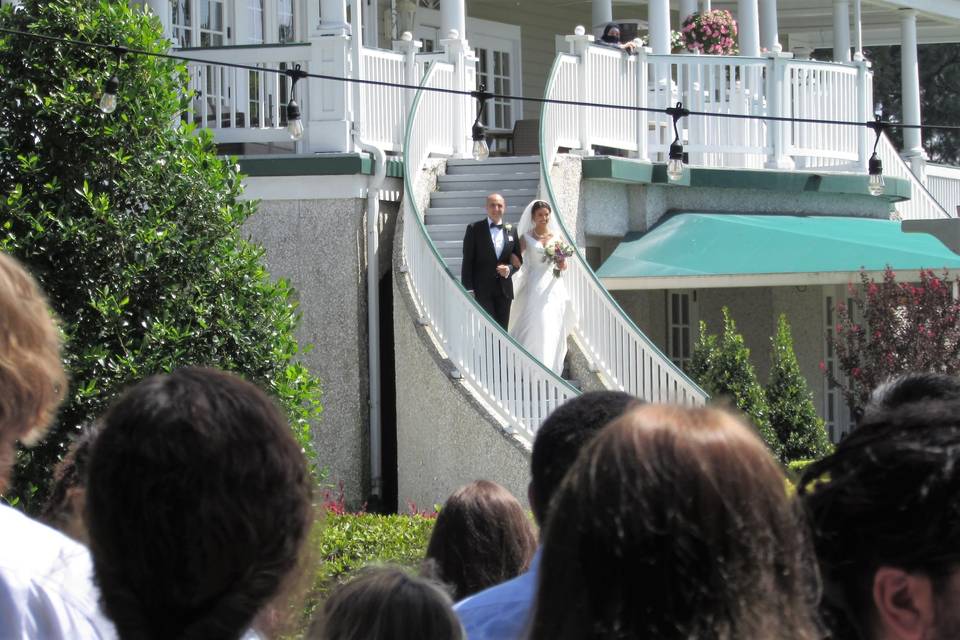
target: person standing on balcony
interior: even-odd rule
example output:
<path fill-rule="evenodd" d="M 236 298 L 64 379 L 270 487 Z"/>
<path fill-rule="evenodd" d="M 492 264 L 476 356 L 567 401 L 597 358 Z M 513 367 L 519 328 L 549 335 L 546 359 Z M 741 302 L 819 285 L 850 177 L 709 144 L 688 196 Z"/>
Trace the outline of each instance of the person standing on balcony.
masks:
<path fill-rule="evenodd" d="M 477 302 L 505 331 L 508 327 L 510 309 L 514 294 L 511 276 L 519 270 L 522 259 L 520 245 L 516 230 L 512 225 L 503 223 L 503 215 L 506 207 L 504 198 L 499 193 L 492 193 L 486 197 L 487 217 L 467 226 L 463 243 L 463 257 L 461 279 L 464 287 L 473 293 Z M 511 255 L 517 259 L 511 264 Z"/>
<path fill-rule="evenodd" d="M 596 44 L 618 48 L 629 53 L 635 53 L 638 45 L 636 40 L 625 43 L 621 43 L 621 34 L 619 24 L 612 22 L 606 25 L 600 39 L 600 41 Z"/>

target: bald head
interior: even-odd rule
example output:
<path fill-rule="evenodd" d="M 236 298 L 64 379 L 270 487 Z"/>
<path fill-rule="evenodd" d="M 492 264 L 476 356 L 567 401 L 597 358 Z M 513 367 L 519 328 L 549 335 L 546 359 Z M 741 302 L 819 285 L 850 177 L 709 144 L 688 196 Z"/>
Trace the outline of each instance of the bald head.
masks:
<path fill-rule="evenodd" d="M 486 199 L 486 209 L 488 217 L 496 223 L 498 224 L 502 222 L 502 218 L 505 208 L 505 201 L 502 195 L 498 193 L 490 193 Z"/>

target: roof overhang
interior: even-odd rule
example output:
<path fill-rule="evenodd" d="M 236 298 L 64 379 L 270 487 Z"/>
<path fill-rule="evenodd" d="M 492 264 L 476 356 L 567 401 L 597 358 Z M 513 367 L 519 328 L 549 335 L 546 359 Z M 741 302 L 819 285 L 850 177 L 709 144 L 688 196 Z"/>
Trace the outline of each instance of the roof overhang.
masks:
<path fill-rule="evenodd" d="M 596 273 L 609 290 L 796 286 L 842 284 L 859 281 L 862 272 L 878 278 L 889 264 L 903 280 L 916 280 L 923 269 L 960 273 L 960 257 L 930 233 L 903 233 L 899 222 L 871 218 L 748 214 L 675 213 L 645 234 L 629 233 Z M 954 226 L 952 233 L 960 234 Z"/>

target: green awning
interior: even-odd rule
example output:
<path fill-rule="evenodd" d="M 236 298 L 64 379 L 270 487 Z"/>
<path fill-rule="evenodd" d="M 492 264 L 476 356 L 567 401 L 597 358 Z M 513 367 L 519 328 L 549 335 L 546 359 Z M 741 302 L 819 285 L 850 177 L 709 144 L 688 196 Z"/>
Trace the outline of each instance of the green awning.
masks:
<path fill-rule="evenodd" d="M 916 279 L 920 269 L 960 270 L 960 258 L 932 235 L 924 233 L 904 233 L 898 221 L 850 217 L 678 213 L 672 215 L 648 232 L 628 234 L 597 272 L 608 289 L 644 289 L 837 284 L 858 281 L 861 268 L 879 274 L 889 264 L 901 279 Z"/>

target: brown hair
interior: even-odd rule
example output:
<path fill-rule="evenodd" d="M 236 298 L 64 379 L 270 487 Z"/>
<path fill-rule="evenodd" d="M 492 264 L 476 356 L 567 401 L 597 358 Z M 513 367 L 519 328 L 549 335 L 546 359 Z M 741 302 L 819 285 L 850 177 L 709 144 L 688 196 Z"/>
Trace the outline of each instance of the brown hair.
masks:
<path fill-rule="evenodd" d="M 499 484 L 484 479 L 461 487 L 450 496 L 439 513 L 426 553 L 425 572 L 451 586 L 455 601 L 515 577 L 527 569 L 536 547 L 536 537 L 530 520 L 517 499 Z"/>
<path fill-rule="evenodd" d="M 0 252 L 0 391 L 0 490 L 5 484 L 12 456 L 12 443 L 17 439 L 29 445 L 39 440 L 51 422 L 65 394 L 67 381 L 60 355 L 60 336 L 45 298 L 33 278 L 14 258 Z"/>
<path fill-rule="evenodd" d="M 546 529 L 531 638 L 625 638 L 727 640 L 746 638 L 811 639 L 818 636 L 814 610 L 818 592 L 809 544 L 797 507 L 787 496 L 783 471 L 751 429 L 734 416 L 716 409 L 644 405 L 617 419 L 583 450 L 554 500 Z"/>
<path fill-rule="evenodd" d="M 363 569 L 356 578 L 336 589 L 326 601 L 322 610 L 314 620 L 307 637 L 312 640 L 460 640 L 464 635 L 459 621 L 453 611 L 449 595 L 438 585 L 427 579 L 410 575 L 401 569 L 392 567 L 379 567 Z"/>

